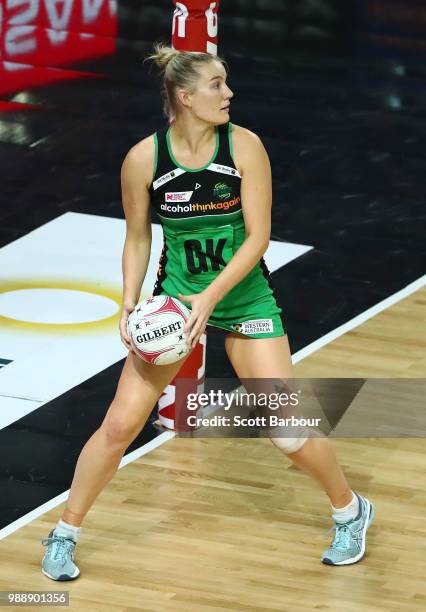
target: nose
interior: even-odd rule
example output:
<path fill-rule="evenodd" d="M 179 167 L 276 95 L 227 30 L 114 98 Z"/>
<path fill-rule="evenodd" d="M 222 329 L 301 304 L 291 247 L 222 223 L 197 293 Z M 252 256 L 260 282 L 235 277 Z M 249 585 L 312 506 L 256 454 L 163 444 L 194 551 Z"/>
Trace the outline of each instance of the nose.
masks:
<path fill-rule="evenodd" d="M 227 91 L 226 94 L 226 99 L 229 100 L 234 96 L 234 95 L 233 91 L 228 87 L 230 86 L 226 86 Z"/>

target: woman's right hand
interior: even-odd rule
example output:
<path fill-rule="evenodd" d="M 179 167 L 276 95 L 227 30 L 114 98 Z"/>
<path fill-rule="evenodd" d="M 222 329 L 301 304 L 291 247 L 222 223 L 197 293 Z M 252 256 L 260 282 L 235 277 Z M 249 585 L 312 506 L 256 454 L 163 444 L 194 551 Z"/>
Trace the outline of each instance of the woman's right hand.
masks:
<path fill-rule="evenodd" d="M 120 332 L 121 340 L 126 348 L 131 352 L 134 352 L 131 346 L 130 341 L 127 330 L 127 321 L 130 314 L 135 308 L 136 304 L 123 304 L 121 316 L 119 324 L 119 328 Z"/>

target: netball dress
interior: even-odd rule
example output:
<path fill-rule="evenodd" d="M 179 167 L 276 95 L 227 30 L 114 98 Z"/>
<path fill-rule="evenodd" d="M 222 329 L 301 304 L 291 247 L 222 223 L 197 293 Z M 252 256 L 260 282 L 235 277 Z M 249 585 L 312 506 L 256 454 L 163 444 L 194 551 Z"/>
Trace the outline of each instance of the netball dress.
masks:
<path fill-rule="evenodd" d="M 153 295 L 166 294 L 177 298 L 179 292 L 185 295 L 200 293 L 210 284 L 227 264 L 246 238 L 240 191 L 241 178 L 233 159 L 232 134 L 232 123 L 216 126 L 216 145 L 212 159 L 203 168 L 189 169 L 178 163 L 174 157 L 170 142 L 170 126 L 166 127 L 154 134 L 155 148 L 154 176 L 150 189 L 151 203 L 159 217 L 163 230 L 164 242 Z M 281 315 L 268 270 L 262 258 L 254 267 L 215 307 L 208 321 L 209 325 L 235 332 L 254 338 L 264 338 L 284 335 Z"/>

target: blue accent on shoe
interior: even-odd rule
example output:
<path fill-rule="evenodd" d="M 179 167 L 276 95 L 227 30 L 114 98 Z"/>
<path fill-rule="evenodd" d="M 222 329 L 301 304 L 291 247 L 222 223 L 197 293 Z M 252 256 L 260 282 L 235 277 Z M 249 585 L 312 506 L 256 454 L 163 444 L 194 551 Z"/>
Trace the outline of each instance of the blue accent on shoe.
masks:
<path fill-rule="evenodd" d="M 68 581 L 76 579 L 80 575 L 80 571 L 74 562 L 74 551 L 76 544 L 74 540 L 65 536 L 55 534 L 54 529 L 49 533 L 48 538 L 42 540 L 42 544 L 46 547 L 46 551 L 42 561 L 42 573 L 53 580 L 60 581 Z"/>
<path fill-rule="evenodd" d="M 322 557 L 322 563 L 329 565 L 347 565 L 355 563 L 361 560 L 364 556 L 366 548 L 366 534 L 369 527 L 374 519 L 374 508 L 371 502 L 367 499 L 355 492 L 359 501 L 359 509 L 358 516 L 354 519 L 345 523 L 340 523 L 336 521 L 333 528 L 335 532 L 333 540 L 330 546 L 324 553 Z"/>

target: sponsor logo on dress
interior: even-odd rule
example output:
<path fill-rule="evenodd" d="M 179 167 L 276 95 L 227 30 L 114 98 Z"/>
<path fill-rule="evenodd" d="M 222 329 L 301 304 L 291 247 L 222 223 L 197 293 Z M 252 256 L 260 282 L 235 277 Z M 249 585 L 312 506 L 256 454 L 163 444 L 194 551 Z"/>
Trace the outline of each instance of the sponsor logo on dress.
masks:
<path fill-rule="evenodd" d="M 200 188 L 201 188 L 202 185 L 197 182 L 195 185 L 194 190 L 196 190 Z"/>
<path fill-rule="evenodd" d="M 214 191 L 214 197 L 218 197 L 222 199 L 225 199 L 230 197 L 231 193 L 231 189 L 225 183 L 221 182 L 215 184 Z"/>
<path fill-rule="evenodd" d="M 165 195 L 165 201 L 180 202 L 188 202 L 191 198 L 193 191 L 185 191 L 181 192 L 166 192 Z"/>
<path fill-rule="evenodd" d="M 235 324 L 231 327 L 236 331 L 243 334 L 253 334 L 272 333 L 274 329 L 272 319 L 259 319 L 255 320 L 251 320 Z"/>
<path fill-rule="evenodd" d="M 241 176 L 236 169 L 225 165 L 212 163 L 207 168 L 207 170 L 219 173 L 226 174 L 234 176 L 241 178 Z"/>
<path fill-rule="evenodd" d="M 185 173 L 186 171 L 180 168 L 176 168 L 176 169 L 171 171 L 155 180 L 152 185 L 154 190 L 154 191 L 164 184 Z"/>
<path fill-rule="evenodd" d="M 173 204 L 161 203 L 161 210 L 174 213 L 195 212 L 200 212 L 207 213 L 210 211 L 226 211 L 241 203 L 241 197 L 238 196 L 230 200 L 220 202 L 198 203 L 190 203 L 186 205 L 177 204 L 171 205 Z"/>

